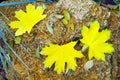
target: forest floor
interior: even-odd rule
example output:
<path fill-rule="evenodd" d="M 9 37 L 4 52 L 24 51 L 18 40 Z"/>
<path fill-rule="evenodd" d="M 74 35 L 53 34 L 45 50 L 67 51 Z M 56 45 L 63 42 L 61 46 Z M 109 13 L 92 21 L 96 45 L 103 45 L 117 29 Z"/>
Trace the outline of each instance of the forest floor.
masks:
<path fill-rule="evenodd" d="M 15 56 L 11 54 L 12 58 L 12 61 L 14 65 L 14 69 L 17 75 L 18 79 L 23 80 L 120 80 L 120 18 L 119 14 L 110 11 L 110 10 L 91 1 L 92 5 L 88 3 L 84 3 L 91 0 L 84 0 L 84 2 L 79 4 L 79 0 L 75 2 L 74 0 L 60 0 L 59 2 L 55 3 L 43 3 L 47 5 L 47 8 L 44 13 L 48 15 L 46 19 L 36 24 L 30 34 L 26 33 L 24 35 L 20 36 L 21 40 L 21 44 L 26 48 L 27 48 L 28 52 L 27 52 L 14 42 L 14 41 L 6 31 L 4 31 L 7 39 L 8 43 L 12 43 L 14 48 L 26 64 L 29 66 L 30 70 L 26 69 L 22 64 Z M 114 45 L 115 51 L 112 55 L 106 55 L 106 62 L 100 61 L 93 59 L 94 61 L 94 66 L 90 69 L 87 71 L 84 70 L 84 65 L 87 61 L 87 59 L 85 58 L 81 60 L 77 59 L 78 68 L 74 71 L 72 71 L 67 74 L 57 74 L 57 73 L 53 71 L 53 68 L 47 69 L 44 68 L 44 66 L 43 62 L 45 58 L 44 56 L 40 55 L 41 57 L 39 58 L 35 57 L 35 52 L 38 47 L 40 48 L 40 51 L 46 44 L 50 42 L 58 44 L 64 44 L 77 39 L 81 38 L 80 29 L 82 25 L 85 25 L 94 20 L 95 19 L 97 19 L 101 24 L 101 29 L 107 28 L 111 30 L 112 34 L 110 42 Z M 11 20 L 12 21 L 17 20 L 14 16 L 16 11 L 21 9 L 25 11 L 25 8 L 26 4 L 20 4 L 22 5 L 17 5 L 6 7 L 0 7 L 0 11 L 8 18 L 5 18 L 1 13 L 0 16 L 0 20 L 4 21 L 4 23 L 8 26 Z M 61 19 L 58 19 L 54 16 L 57 14 L 62 14 L 63 9 L 64 10 L 68 10 L 71 14 L 71 18 L 70 23 L 74 23 L 75 25 L 75 29 L 73 32 L 68 26 L 70 25 L 65 26 L 61 21 Z M 53 25 L 54 33 L 53 35 L 49 33 L 45 26 L 47 21 L 48 22 Z M 12 72 L 11 72 L 8 67 L 9 74 L 11 80 L 15 80 L 13 76 L 12 77 Z M 38 3 L 31 3 L 37 6 L 43 4 L 40 2 L 36 2 Z M 14 34 L 15 30 L 12 29 L 11 30 Z M 81 7 L 82 6 L 84 8 L 77 8 L 77 6 Z M 109 12 L 111 14 L 108 16 Z"/>

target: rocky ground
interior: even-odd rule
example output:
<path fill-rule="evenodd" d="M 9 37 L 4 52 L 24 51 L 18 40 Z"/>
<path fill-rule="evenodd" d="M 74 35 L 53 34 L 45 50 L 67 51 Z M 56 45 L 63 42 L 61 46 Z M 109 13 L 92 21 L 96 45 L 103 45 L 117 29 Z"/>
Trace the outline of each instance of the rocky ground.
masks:
<path fill-rule="evenodd" d="M 25 34 L 19 37 L 22 39 L 21 44 L 22 44 L 26 47 L 29 52 L 30 53 L 28 53 L 22 49 L 19 45 L 15 44 L 14 43 L 14 48 L 18 53 L 23 60 L 30 68 L 29 70 L 25 68 L 17 58 L 13 55 L 12 56 L 15 71 L 19 80 L 120 80 L 120 17 L 116 14 L 112 12 L 108 9 L 104 7 L 97 4 L 91 0 L 60 0 L 59 2 L 55 3 L 44 3 L 47 5 L 47 9 L 45 10 L 45 14 L 48 14 L 46 19 L 42 21 L 35 25 L 35 26 L 30 34 Z M 59 75 L 54 72 L 52 68 L 50 69 L 45 69 L 43 64 L 44 56 L 43 56 L 39 59 L 34 56 L 35 51 L 38 46 L 40 47 L 40 52 L 42 48 L 43 47 L 49 42 L 60 44 L 64 44 L 71 41 L 75 40 L 81 37 L 80 30 L 81 26 L 83 25 L 87 25 L 92 21 L 96 19 L 101 23 L 101 29 L 108 28 L 112 31 L 112 37 L 110 41 L 114 46 L 115 50 L 115 52 L 111 55 L 106 55 L 106 62 L 94 60 L 94 65 L 90 70 L 86 71 L 85 71 L 83 67 L 86 62 L 86 59 L 78 60 L 77 62 L 79 66 L 78 67 L 75 71 L 70 72 L 67 74 L 61 74 Z M 14 17 L 15 13 L 13 13 L 17 10 L 21 9 L 25 10 L 25 5 L 27 4 L 21 4 L 23 5 L 18 5 L 7 7 L 0 7 L 0 11 L 8 17 L 6 18 L 0 14 L 0 20 L 4 21 L 7 25 L 8 25 L 10 21 L 16 20 Z M 71 15 L 71 18 L 70 23 L 74 23 L 75 25 L 75 29 L 73 32 L 68 26 L 70 25 L 65 26 L 61 21 L 61 19 L 56 18 L 55 15 L 62 14 L 63 9 L 64 10 L 68 10 Z M 46 22 L 48 22 L 52 26 L 54 30 L 54 35 L 50 34 L 46 28 Z M 14 42 L 10 36 L 5 31 L 8 42 Z M 9 74 L 11 80 L 15 80 L 11 73 L 12 73 L 8 67 Z M 37 6 L 43 3 L 39 2 L 36 2 L 38 3 L 32 3 Z M 14 30 L 11 31 L 14 32 Z"/>

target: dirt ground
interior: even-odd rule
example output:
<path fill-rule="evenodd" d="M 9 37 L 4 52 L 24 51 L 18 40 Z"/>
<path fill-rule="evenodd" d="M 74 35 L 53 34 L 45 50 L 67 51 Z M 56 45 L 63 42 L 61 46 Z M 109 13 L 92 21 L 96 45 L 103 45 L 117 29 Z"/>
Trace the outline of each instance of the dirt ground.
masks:
<path fill-rule="evenodd" d="M 60 0 L 59 2 L 55 3 L 43 3 L 45 4 L 47 5 L 47 9 L 45 10 L 45 14 L 48 14 L 46 19 L 36 24 L 30 34 L 26 33 L 24 35 L 20 36 L 18 36 L 22 39 L 21 44 L 29 51 L 27 52 L 18 45 L 13 43 L 15 42 L 14 41 L 6 31 L 4 31 L 8 42 L 12 42 L 14 45 L 13 49 L 14 48 L 23 60 L 29 67 L 30 69 L 25 68 L 22 64 L 15 56 L 11 54 L 12 58 L 12 61 L 14 65 L 14 69 L 16 73 L 19 80 L 120 80 L 120 16 L 117 16 L 117 14 L 112 12 L 108 9 L 90 0 L 83 0 L 85 1 L 79 0 Z M 80 29 L 82 25 L 86 25 L 94 19 L 97 19 L 101 24 L 101 29 L 108 28 L 112 31 L 112 34 L 110 42 L 114 45 L 115 51 L 112 55 L 106 55 L 106 62 L 100 61 L 93 59 L 94 61 L 94 66 L 90 69 L 87 71 L 84 70 L 84 65 L 88 59 L 84 58 L 81 60 L 77 60 L 78 67 L 75 71 L 71 71 L 67 74 L 58 74 L 52 70 L 54 69 L 53 68 L 49 69 L 45 69 L 43 63 L 45 57 L 41 55 L 41 58 L 38 59 L 38 58 L 34 56 L 35 51 L 37 47 L 40 47 L 40 51 L 48 42 L 50 42 L 58 44 L 64 44 L 77 39 L 81 38 Z M 0 14 L 0 20 L 4 21 L 7 26 L 11 22 L 9 21 L 17 20 L 14 16 L 16 11 L 21 9 L 25 11 L 25 8 L 26 4 L 21 4 L 23 5 L 17 5 L 6 7 L 0 7 L 0 10 L 7 18 Z M 70 25 L 64 26 L 64 25 L 61 21 L 61 19 L 56 18 L 55 15 L 58 14 L 62 14 L 63 9 L 64 10 L 68 10 L 71 14 L 71 18 L 70 23 L 74 23 L 75 25 L 75 29 L 73 32 L 68 26 Z M 52 25 L 54 30 L 54 34 L 53 35 L 49 33 L 45 26 L 46 22 L 48 22 Z M 12 76 L 12 72 L 8 68 L 10 80 L 14 80 L 16 79 Z M 37 6 L 41 4 L 43 4 L 40 2 L 36 2 L 38 3 L 32 3 Z M 16 31 L 11 29 L 13 33 Z"/>

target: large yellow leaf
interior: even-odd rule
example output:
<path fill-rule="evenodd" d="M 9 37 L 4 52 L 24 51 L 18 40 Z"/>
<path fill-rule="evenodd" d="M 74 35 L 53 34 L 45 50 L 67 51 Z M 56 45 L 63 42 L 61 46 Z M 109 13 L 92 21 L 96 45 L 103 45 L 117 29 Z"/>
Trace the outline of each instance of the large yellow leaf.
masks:
<path fill-rule="evenodd" d="M 104 60 L 105 62 L 105 57 L 104 53 L 111 54 L 114 50 L 113 45 L 106 42 L 106 41 L 110 39 L 111 31 L 107 29 L 105 30 L 101 30 L 103 31 L 99 32 L 100 25 L 98 21 L 95 21 L 90 23 L 90 28 L 89 28 L 85 26 L 83 26 L 82 31 L 81 30 L 83 38 L 80 40 L 81 42 L 89 47 L 88 55 L 89 59 L 92 59 L 93 57 L 99 60 Z"/>
<path fill-rule="evenodd" d="M 22 10 L 16 11 L 15 13 L 15 17 L 19 20 L 17 21 L 13 21 L 9 24 L 11 28 L 14 28 L 12 29 L 17 28 L 17 31 L 15 32 L 15 36 L 17 36 L 21 35 L 27 31 L 29 33 L 30 33 L 34 25 L 39 22 L 39 21 L 44 19 L 46 16 L 47 15 L 42 15 L 44 10 L 41 6 L 38 6 L 35 10 L 35 6 L 31 4 L 28 4 L 26 7 L 26 12 L 25 12 Z"/>
<path fill-rule="evenodd" d="M 77 66 L 75 58 L 79 58 L 83 57 L 82 53 L 81 52 L 74 49 L 74 47 L 76 43 L 77 42 L 71 42 L 63 45 L 51 44 L 50 42 L 49 47 L 47 46 L 42 49 L 42 53 L 43 55 L 47 55 L 47 57 L 44 62 L 45 67 L 46 67 L 50 68 L 55 62 L 55 66 L 54 70 L 57 71 L 58 74 L 65 71 L 65 63 L 67 63 L 67 69 L 70 69 L 75 70 Z"/>

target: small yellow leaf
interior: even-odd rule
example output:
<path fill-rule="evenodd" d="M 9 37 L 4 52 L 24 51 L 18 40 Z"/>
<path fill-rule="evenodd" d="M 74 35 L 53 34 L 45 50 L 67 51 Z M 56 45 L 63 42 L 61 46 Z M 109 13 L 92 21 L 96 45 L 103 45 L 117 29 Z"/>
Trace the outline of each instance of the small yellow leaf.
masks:
<path fill-rule="evenodd" d="M 62 19 L 63 24 L 66 25 L 68 24 L 68 21 L 66 19 Z"/>
<path fill-rule="evenodd" d="M 15 31 L 15 36 L 17 36 L 21 35 L 27 31 L 29 33 L 30 33 L 34 25 L 45 18 L 46 16 L 47 15 L 42 15 L 44 11 L 44 9 L 40 6 L 38 6 L 35 10 L 35 6 L 31 4 L 28 4 L 26 7 L 26 12 L 25 12 L 22 10 L 16 11 L 15 13 L 15 17 L 19 20 L 17 21 L 13 21 L 9 23 L 11 24 L 9 24 L 11 28 L 15 29 L 16 27 L 17 29 L 16 33 Z"/>
<path fill-rule="evenodd" d="M 80 58 L 84 56 L 82 55 L 81 51 L 78 51 L 74 49 L 74 47 L 76 43 L 77 42 L 71 42 L 63 45 L 59 45 L 50 43 L 49 46 L 44 47 L 42 50 L 42 55 L 47 55 L 47 57 L 44 62 L 45 67 L 46 67 L 50 68 L 55 62 L 55 66 L 54 70 L 57 71 L 58 75 L 59 74 L 63 72 L 65 72 L 65 63 L 67 63 L 67 69 L 70 69 L 75 70 L 77 66 L 75 58 Z"/>
<path fill-rule="evenodd" d="M 75 26 L 74 26 L 73 22 L 70 27 L 71 27 L 72 31 L 74 31 Z"/>

